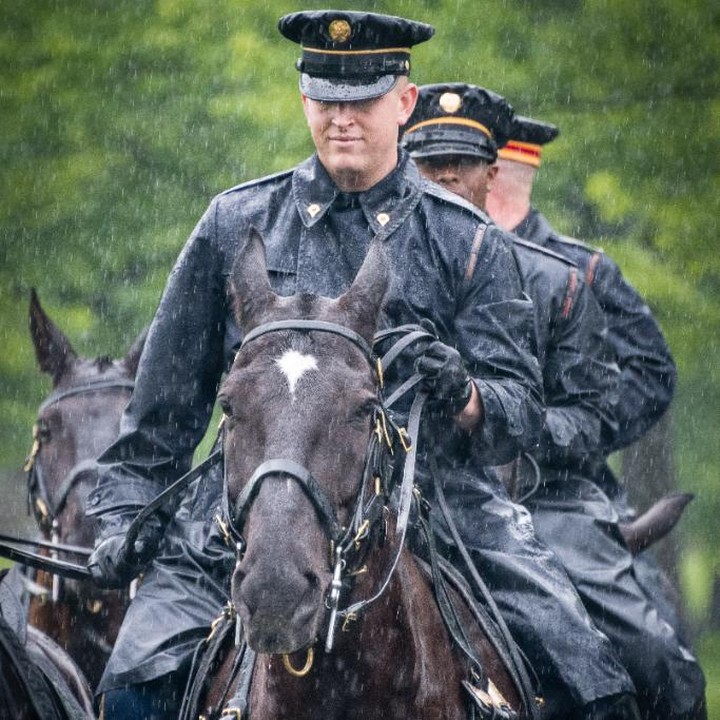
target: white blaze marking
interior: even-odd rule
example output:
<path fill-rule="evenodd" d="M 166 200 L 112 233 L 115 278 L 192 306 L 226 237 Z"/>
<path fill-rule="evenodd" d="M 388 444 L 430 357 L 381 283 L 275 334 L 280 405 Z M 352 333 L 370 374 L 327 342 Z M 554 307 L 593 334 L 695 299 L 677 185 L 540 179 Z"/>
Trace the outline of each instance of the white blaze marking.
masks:
<path fill-rule="evenodd" d="M 296 386 L 302 375 L 308 371 L 317 369 L 317 362 L 315 357 L 310 355 L 305 355 L 295 350 L 288 350 L 280 358 L 275 360 L 275 363 L 286 377 L 292 398 L 294 399 Z"/>

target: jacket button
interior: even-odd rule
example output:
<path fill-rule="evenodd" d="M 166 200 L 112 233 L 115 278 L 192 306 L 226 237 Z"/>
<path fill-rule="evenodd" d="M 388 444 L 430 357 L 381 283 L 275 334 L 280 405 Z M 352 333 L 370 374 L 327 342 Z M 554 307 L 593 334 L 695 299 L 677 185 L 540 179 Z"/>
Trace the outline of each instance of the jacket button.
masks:
<path fill-rule="evenodd" d="M 307 211 L 309 215 L 313 218 L 318 214 L 320 210 L 320 206 L 316 203 L 313 203 L 307 207 Z"/>
<path fill-rule="evenodd" d="M 382 226 L 384 226 L 389 222 L 390 218 L 390 216 L 386 213 L 379 213 L 376 218 L 378 223 Z"/>

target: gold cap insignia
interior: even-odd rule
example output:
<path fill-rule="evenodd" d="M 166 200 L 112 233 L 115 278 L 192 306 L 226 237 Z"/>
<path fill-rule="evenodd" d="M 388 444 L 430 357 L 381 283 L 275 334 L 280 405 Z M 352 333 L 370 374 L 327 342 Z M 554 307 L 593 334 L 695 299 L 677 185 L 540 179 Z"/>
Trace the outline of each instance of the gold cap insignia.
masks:
<path fill-rule="evenodd" d="M 450 92 L 446 92 L 441 95 L 439 99 L 439 105 L 446 113 L 455 113 L 462 107 L 462 97 L 456 93 Z"/>
<path fill-rule="evenodd" d="M 378 223 L 382 226 L 384 226 L 389 222 L 390 218 L 388 214 L 383 212 L 378 214 L 376 218 Z"/>
<path fill-rule="evenodd" d="M 319 207 L 321 206 L 316 203 L 312 203 L 307 207 L 307 211 L 311 218 L 314 218 L 319 212 L 321 208 Z"/>
<path fill-rule="evenodd" d="M 328 31 L 330 37 L 333 42 L 344 43 L 350 39 L 351 33 L 351 27 L 348 21 L 341 19 L 336 19 L 329 24 Z"/>

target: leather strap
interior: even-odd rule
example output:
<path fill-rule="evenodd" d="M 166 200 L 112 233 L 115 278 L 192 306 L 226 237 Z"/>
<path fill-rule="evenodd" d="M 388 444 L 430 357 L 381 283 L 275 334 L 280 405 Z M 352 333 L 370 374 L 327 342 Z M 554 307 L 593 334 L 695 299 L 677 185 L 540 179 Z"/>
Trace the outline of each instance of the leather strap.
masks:
<path fill-rule="evenodd" d="M 85 547 L 52 542 L 43 540 L 27 539 L 0 533 L 0 542 L 7 542 L 22 546 L 38 547 L 87 557 L 91 554 L 92 550 Z"/>
<path fill-rule="evenodd" d="M 535 694 L 523 659 L 520 655 L 519 650 L 490 592 L 475 566 L 461 537 L 448 507 L 441 484 L 435 458 L 431 456 L 430 461 L 436 498 L 444 519 L 456 546 L 466 566 L 468 573 L 480 596 L 486 604 L 492 614 L 505 641 L 512 663 L 507 667 L 517 678 L 516 683 L 526 710 L 531 720 L 538 720 L 539 716 L 535 700 Z"/>
<path fill-rule="evenodd" d="M 86 566 L 41 555 L 17 546 L 12 542 L 2 541 L 0 545 L 0 556 L 70 579 L 87 580 L 92 576 Z"/>
<path fill-rule="evenodd" d="M 408 434 L 412 440 L 412 444 L 406 455 L 402 482 L 400 488 L 397 517 L 394 540 L 396 546 L 394 559 L 386 573 L 385 579 L 374 595 L 369 598 L 354 603 L 345 609 L 337 612 L 339 616 L 348 617 L 358 613 L 380 598 L 386 590 L 393 575 L 404 547 L 409 515 L 412 503 L 417 453 L 419 426 L 423 408 L 427 397 L 427 393 L 418 393 L 415 397 L 409 413 L 408 426 Z"/>
<path fill-rule="evenodd" d="M 324 490 L 305 467 L 289 459 L 276 458 L 265 461 L 259 465 L 244 487 L 236 502 L 234 512 L 227 515 L 232 521 L 233 530 L 240 536 L 245 516 L 263 481 L 273 475 L 287 475 L 294 479 L 301 487 L 313 505 L 327 533 L 331 540 L 337 541 L 341 534 L 340 525 L 336 517 L 332 503 Z"/>
<path fill-rule="evenodd" d="M 40 404 L 38 413 L 42 412 L 46 408 L 64 399 L 73 396 L 93 392 L 115 389 L 127 389 L 133 391 L 135 384 L 133 380 L 116 379 L 94 383 L 89 383 L 51 393 L 49 397 Z"/>
<path fill-rule="evenodd" d="M 372 363 L 374 359 L 374 353 L 368 342 L 359 334 L 341 325 L 329 322 L 313 320 L 285 320 L 265 323 L 255 328 L 246 335 L 241 343 L 240 350 L 254 340 L 269 333 L 286 330 L 295 331 L 310 331 L 324 332 L 341 336 L 355 344 Z"/>
<path fill-rule="evenodd" d="M 222 460 L 222 449 L 217 449 L 204 460 L 160 493 L 137 514 L 126 531 L 125 546 L 131 548 L 137 538 L 141 527 L 152 514 L 169 500 L 185 489 L 189 484 L 199 477 L 206 471 Z"/>

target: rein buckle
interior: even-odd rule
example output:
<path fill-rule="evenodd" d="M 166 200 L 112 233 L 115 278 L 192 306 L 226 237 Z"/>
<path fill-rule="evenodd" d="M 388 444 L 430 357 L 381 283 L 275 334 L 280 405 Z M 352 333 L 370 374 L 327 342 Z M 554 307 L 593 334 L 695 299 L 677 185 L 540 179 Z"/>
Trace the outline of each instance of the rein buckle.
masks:
<path fill-rule="evenodd" d="M 225 720 L 229 719 L 236 720 L 242 720 L 242 710 L 234 707 L 224 708 L 221 715 L 221 720 Z M 204 716 L 200 716 L 202 720 L 204 720 Z"/>
<path fill-rule="evenodd" d="M 365 539 L 368 535 L 370 523 L 369 519 L 365 519 L 358 529 L 356 534 L 352 541 L 354 544 L 356 550 L 359 549 L 361 541 Z"/>

